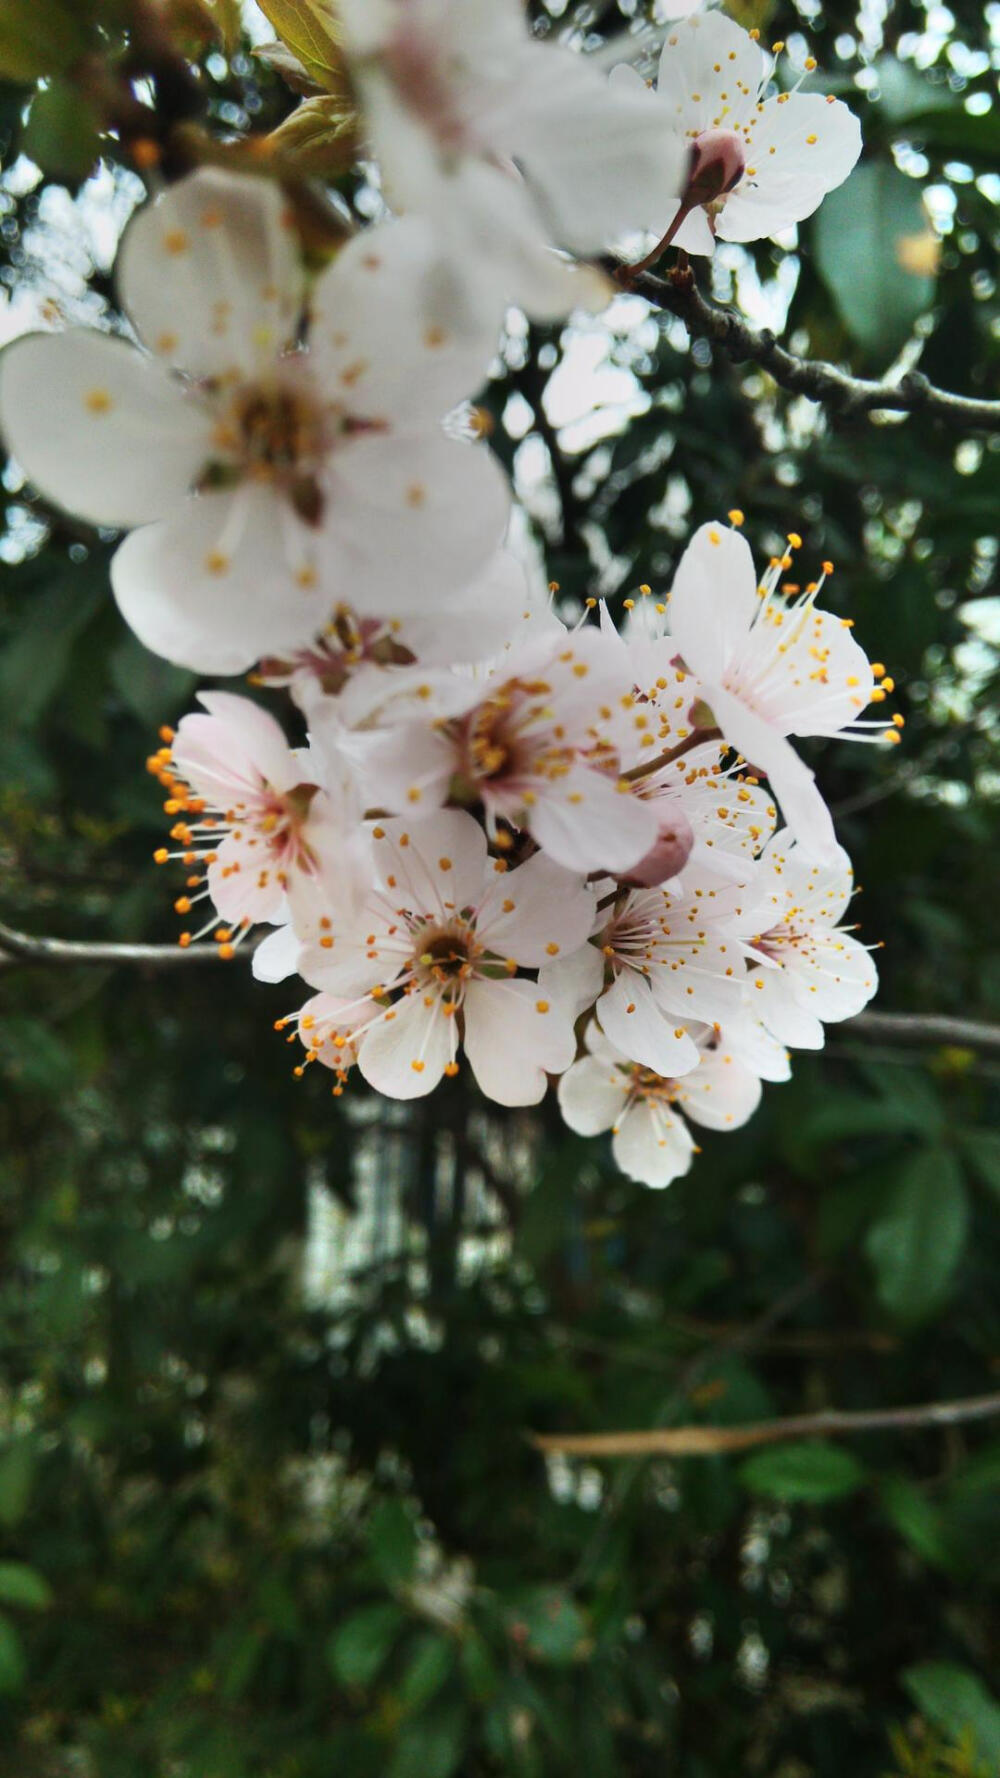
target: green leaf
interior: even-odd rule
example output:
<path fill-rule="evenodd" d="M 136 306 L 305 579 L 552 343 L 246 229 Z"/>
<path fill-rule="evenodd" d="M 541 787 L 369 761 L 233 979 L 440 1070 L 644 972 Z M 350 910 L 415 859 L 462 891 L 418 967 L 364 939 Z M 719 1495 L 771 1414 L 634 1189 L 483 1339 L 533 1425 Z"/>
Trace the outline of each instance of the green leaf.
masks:
<path fill-rule="evenodd" d="M 985 1185 L 1000 1197 L 1000 1131 L 988 1129 L 969 1129 L 959 1132 L 958 1140 L 970 1164 Z"/>
<path fill-rule="evenodd" d="M 13 1624 L 4 1616 L 0 1614 L 0 1695 L 20 1691 L 24 1683 L 27 1669 L 21 1640 Z"/>
<path fill-rule="evenodd" d="M 947 1568 L 951 1565 L 951 1553 L 945 1533 L 942 1517 L 936 1506 L 909 1478 L 902 1476 L 888 1476 L 881 1481 L 879 1490 L 880 1500 L 887 1517 L 901 1536 L 922 1559 L 936 1566 Z"/>
<path fill-rule="evenodd" d="M 934 298 L 937 244 L 923 209 L 919 185 L 887 161 L 860 164 L 846 183 L 827 196 L 817 215 L 812 231 L 817 267 L 851 336 L 866 352 L 879 359 L 891 359 L 907 340 L 918 317 L 928 309 Z"/>
<path fill-rule="evenodd" d="M 115 648 L 110 657 L 110 674 L 113 684 L 128 707 L 143 723 L 153 727 L 168 717 L 176 717 L 182 707 L 189 699 L 197 682 L 197 675 L 185 669 L 176 667 L 152 654 L 134 637 L 128 634 Z"/>
<path fill-rule="evenodd" d="M 52 1590 L 44 1577 L 29 1566 L 16 1562 L 0 1562 L 0 1602 L 36 1610 L 45 1609 L 51 1605 L 53 1598 Z"/>
<path fill-rule="evenodd" d="M 452 1638 L 430 1631 L 421 1632 L 408 1661 L 398 1688 L 399 1701 L 407 1710 L 420 1711 L 441 1688 L 455 1668 L 456 1647 Z"/>
<path fill-rule="evenodd" d="M 96 112 L 70 79 L 57 79 L 37 92 L 31 103 L 21 141 L 21 149 L 48 175 L 79 182 L 89 175 L 99 155 L 99 124 Z"/>
<path fill-rule="evenodd" d="M 903 1683 L 920 1711 L 930 1722 L 957 1740 L 971 1731 L 978 1752 L 991 1770 L 1000 1769 L 1000 1706 L 975 1674 L 959 1665 L 948 1662 L 928 1662 L 907 1669 L 902 1676 Z"/>
<path fill-rule="evenodd" d="M 91 578 L 88 584 L 80 584 L 69 569 L 54 586 L 26 595 L 17 633 L 0 658 L 0 702 L 11 722 L 28 729 L 38 721 L 58 691 L 67 670 L 74 641 L 93 616 L 102 598 Z"/>
<path fill-rule="evenodd" d="M 766 1494 L 788 1501 L 820 1503 L 846 1495 L 863 1484 L 867 1473 L 862 1464 L 848 1451 L 828 1443 L 803 1441 L 752 1454 L 739 1467 L 740 1478 L 751 1492 Z"/>
<path fill-rule="evenodd" d="M 405 1621 L 404 1612 L 394 1602 L 383 1602 L 370 1605 L 356 1612 L 331 1634 L 326 1646 L 326 1658 L 334 1674 L 345 1684 L 364 1688 L 372 1683 L 387 1657 Z"/>
<path fill-rule="evenodd" d="M 345 65 L 340 46 L 339 28 L 331 7 L 322 0 L 260 0 L 260 8 L 279 37 L 315 82 L 328 92 L 341 93 L 345 87 Z"/>
<path fill-rule="evenodd" d="M 902 1322 L 915 1323 L 932 1315 L 948 1298 L 966 1239 L 969 1215 L 968 1197 L 960 1165 L 951 1150 L 930 1147 L 913 1156 L 902 1169 L 881 1216 L 870 1229 L 864 1247 L 874 1269 L 879 1299 L 887 1310 Z"/>
<path fill-rule="evenodd" d="M 400 1500 L 389 1499 L 381 1502 L 373 1514 L 368 1529 L 368 1542 L 374 1564 L 386 1585 L 394 1589 L 408 1585 L 415 1573 L 419 1540 L 411 1514 Z"/>
<path fill-rule="evenodd" d="M 358 120 L 353 107 L 338 96 L 326 94 L 305 99 L 268 137 L 269 145 L 299 172 L 334 177 L 348 170 L 357 158 L 359 149 Z"/>
<path fill-rule="evenodd" d="M 28 1508 L 35 1467 L 35 1448 L 28 1439 L 19 1439 L 0 1451 L 0 1526 L 11 1527 L 19 1523 Z"/>
<path fill-rule="evenodd" d="M 65 71 L 88 48 L 89 36 L 86 19 L 65 0 L 4 0 L 0 13 L 0 77 L 17 82 L 30 82 Z"/>
<path fill-rule="evenodd" d="M 438 1706 L 425 1716 L 405 1723 L 388 1769 L 388 1778 L 449 1778 L 458 1769 L 466 1749 L 468 1719 L 465 1704 L 456 1702 L 445 1706 Z"/>
<path fill-rule="evenodd" d="M 567 1665 L 577 1660 L 584 1651 L 589 1633 L 588 1621 L 581 1610 L 569 1596 L 558 1588 L 541 1586 L 529 1589 L 516 1595 L 509 1604 L 506 1613 L 508 1631 L 515 1644 L 537 1659 L 556 1665 Z"/>

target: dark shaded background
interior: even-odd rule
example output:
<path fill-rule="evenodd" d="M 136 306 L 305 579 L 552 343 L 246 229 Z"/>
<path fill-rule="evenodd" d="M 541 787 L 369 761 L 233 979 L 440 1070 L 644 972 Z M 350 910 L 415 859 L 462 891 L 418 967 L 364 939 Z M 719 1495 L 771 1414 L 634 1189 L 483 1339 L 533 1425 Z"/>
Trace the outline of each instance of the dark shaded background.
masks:
<path fill-rule="evenodd" d="M 166 970 L 4 970 L 0 1032 L 0 1771 L 25 1778 L 522 1778 L 731 1778 L 989 1778 L 1000 1770 L 997 1619 L 1000 1441 L 987 1427 L 876 1436 L 677 1463 L 545 1465 L 524 1432 L 735 1422 L 823 1407 L 879 1407 L 983 1393 L 998 1385 L 997 1054 L 881 1042 L 843 1027 L 737 1136 L 707 1136 L 695 1171 L 661 1195 L 618 1178 L 605 1144 L 569 1137 L 554 1111 L 497 1117 L 459 1081 L 414 1109 L 380 1106 L 356 1085 L 338 1102 L 318 1068 L 298 1080 L 272 1023 L 296 997 L 214 964 Z M 611 351 L 651 397 L 647 412 L 613 414 L 592 450 L 554 434 L 541 403 L 563 349 L 559 331 L 518 334 L 485 398 L 505 462 L 520 448 L 550 572 L 570 599 L 593 589 L 610 551 L 623 586 L 665 579 L 690 528 L 737 504 L 759 549 L 798 528 L 809 560 L 836 559 L 829 600 L 895 677 L 908 726 L 894 753 L 832 744 L 812 754 L 859 872 L 864 935 L 881 942 L 882 1009 L 1000 1018 L 1000 954 L 996 943 L 997 651 L 968 627 L 979 613 L 1000 640 L 995 574 L 1000 438 L 978 442 L 929 422 L 826 424 L 755 371 L 689 347 L 679 323 L 646 330 L 630 311 Z M 763 19 L 766 36 L 806 31 L 822 66 L 863 115 L 866 160 L 803 236 L 785 339 L 877 375 L 917 336 L 922 370 L 949 389 L 997 394 L 998 119 L 980 9 L 890 6 L 886 22 L 814 0 Z M 126 633 L 108 594 L 109 543 L 48 514 L 9 471 L 0 630 L 0 916 L 37 934 L 172 940 L 174 882 L 150 864 L 165 825 L 143 757 L 190 702 L 195 680 L 150 658 Z M 107 270 L 73 256 L 48 190 L 89 172 L 95 144 L 71 78 L 34 98 L 27 83 L 4 89 L 3 283 L 112 300 Z M 267 70 L 209 42 L 194 2 L 169 14 L 199 57 L 197 81 L 158 88 L 160 115 L 201 105 L 222 132 L 276 123 L 293 101 Z M 936 278 L 901 265 L 898 237 L 923 235 L 920 191 L 934 184 L 955 202 Z M 97 10 L 91 52 L 115 60 L 118 5 Z M 14 162 L 25 131 L 47 180 L 26 193 Z M 788 253 L 763 243 L 751 263 L 769 284 Z M 590 7 L 599 35 L 618 11 Z"/>

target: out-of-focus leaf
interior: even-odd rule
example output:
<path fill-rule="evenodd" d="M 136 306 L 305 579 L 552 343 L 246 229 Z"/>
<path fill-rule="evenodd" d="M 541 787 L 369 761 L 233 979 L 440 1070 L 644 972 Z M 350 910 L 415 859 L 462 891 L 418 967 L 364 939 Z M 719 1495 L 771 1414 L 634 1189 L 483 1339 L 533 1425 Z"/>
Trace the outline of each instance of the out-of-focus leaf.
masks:
<path fill-rule="evenodd" d="M 94 584 L 79 585 L 69 570 L 57 584 L 25 597 L 23 617 L 16 635 L 0 657 L 0 703 L 10 724 L 30 728 L 39 719 L 57 692 L 66 671 L 73 642 L 92 617 L 102 598 Z"/>
<path fill-rule="evenodd" d="M 828 1443 L 802 1441 L 755 1453 L 740 1464 L 739 1475 L 745 1486 L 752 1492 L 770 1495 L 787 1501 L 819 1503 L 841 1497 L 861 1486 L 866 1479 L 865 1468 L 848 1450 Z"/>
<path fill-rule="evenodd" d="M 513 1641 L 527 1653 L 540 1660 L 556 1665 L 572 1664 L 582 1654 L 589 1632 L 587 1619 L 569 1595 L 555 1587 L 539 1587 L 526 1590 L 511 1601 L 507 1611 L 508 1628 Z"/>
<path fill-rule="evenodd" d="M 18 1439 L 0 1451 L 0 1526 L 11 1527 L 19 1523 L 27 1509 L 35 1470 L 35 1452 L 33 1444 L 28 1439 Z"/>
<path fill-rule="evenodd" d="M 305 99 L 268 138 L 271 147 L 298 171 L 311 174 L 334 176 L 347 170 L 357 158 L 359 147 L 358 119 L 353 107 L 338 96 L 326 94 Z"/>
<path fill-rule="evenodd" d="M 56 79 L 37 92 L 31 103 L 21 143 L 24 152 L 46 173 L 75 182 L 84 180 L 95 166 L 99 153 L 99 124 L 97 113 L 70 79 Z"/>
<path fill-rule="evenodd" d="M 925 312 L 933 300 L 939 247 L 923 209 L 919 185 L 886 161 L 862 163 L 845 183 L 826 198 L 817 215 L 812 232 L 817 266 L 853 339 L 871 356 L 890 360 L 907 340 L 918 317 Z"/>
<path fill-rule="evenodd" d="M 879 1495 L 885 1513 L 901 1536 L 924 1560 L 937 1566 L 949 1567 L 951 1554 L 945 1533 L 942 1516 L 935 1504 L 906 1475 L 886 1476 L 880 1484 Z"/>
<path fill-rule="evenodd" d="M 353 1613 L 329 1638 L 326 1647 L 327 1660 L 335 1676 L 347 1685 L 365 1687 L 374 1680 L 387 1657 L 405 1621 L 403 1610 L 390 1600 L 373 1604 Z"/>
<path fill-rule="evenodd" d="M 410 1711 L 420 1711 L 440 1690 L 455 1669 L 456 1647 L 454 1640 L 443 1634 L 427 1631 L 422 1632 L 416 1644 L 407 1648 L 405 1669 L 398 1688 L 399 1701 Z"/>
<path fill-rule="evenodd" d="M 909 1158 L 889 1195 L 884 1211 L 869 1231 L 864 1247 L 876 1274 L 878 1296 L 886 1309 L 901 1321 L 914 1323 L 933 1315 L 948 1296 L 965 1243 L 969 1217 L 968 1195 L 959 1163 L 950 1150 L 932 1146 Z"/>
<path fill-rule="evenodd" d="M 437 1706 L 425 1716 L 416 1720 L 407 1720 L 401 1731 L 400 1738 L 388 1768 L 388 1778 L 451 1778 L 461 1763 L 466 1744 L 467 1714 L 465 1704 L 457 1703 Z"/>
<path fill-rule="evenodd" d="M 374 1512 L 368 1533 L 369 1545 L 373 1561 L 383 1581 L 391 1588 L 404 1587 L 413 1577 L 417 1562 L 418 1539 L 412 1516 L 401 1501 L 389 1499 L 381 1502 Z"/>
<path fill-rule="evenodd" d="M 908 1668 L 902 1675 L 903 1683 L 920 1711 L 932 1723 L 956 1739 L 971 1732 L 980 1755 L 988 1764 L 990 1770 L 1000 1769 L 1000 1703 L 992 1696 L 978 1676 L 962 1666 L 949 1662 L 929 1662 Z"/>
<path fill-rule="evenodd" d="M 85 8 L 76 8 L 66 0 L 4 0 L 0 13 L 0 77 L 17 82 L 31 82 L 65 71 L 88 48 L 89 34 Z"/>
<path fill-rule="evenodd" d="M 25 1681 L 27 1669 L 21 1640 L 13 1624 L 4 1616 L 0 1614 L 0 1695 L 16 1692 L 21 1689 Z"/>
<path fill-rule="evenodd" d="M 5 1604 L 38 1610 L 45 1609 L 52 1603 L 52 1591 L 45 1577 L 29 1566 L 18 1562 L 0 1562 L 0 1600 Z"/>
<path fill-rule="evenodd" d="M 176 717 L 190 698 L 198 677 L 185 669 L 177 667 L 152 654 L 134 636 L 126 635 L 110 655 L 110 676 L 115 687 L 131 711 L 143 722 L 153 727 L 168 717 Z"/>
<path fill-rule="evenodd" d="M 1000 1131 L 985 1129 L 968 1129 L 959 1132 L 959 1143 L 973 1170 L 992 1191 L 1000 1196 Z"/>

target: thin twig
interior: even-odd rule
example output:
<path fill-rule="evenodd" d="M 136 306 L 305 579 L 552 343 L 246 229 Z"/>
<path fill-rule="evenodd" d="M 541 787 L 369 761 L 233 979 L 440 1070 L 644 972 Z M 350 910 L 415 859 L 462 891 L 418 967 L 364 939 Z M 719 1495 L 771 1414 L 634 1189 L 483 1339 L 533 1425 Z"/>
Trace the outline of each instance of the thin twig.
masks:
<path fill-rule="evenodd" d="M 157 969 L 220 961 L 219 948 L 213 944 L 189 946 L 85 941 L 32 936 L 0 923 L 0 973 L 31 965 L 57 966 L 137 966 Z"/>
<path fill-rule="evenodd" d="M 935 387 L 923 374 L 912 370 L 893 383 L 857 378 L 828 362 L 803 359 L 780 345 L 771 329 L 754 330 L 733 311 L 708 302 L 702 295 L 689 268 L 665 279 L 646 272 L 629 279 L 627 266 L 614 268 L 624 286 L 660 309 L 680 317 L 692 335 L 705 338 L 725 352 L 734 363 L 757 362 L 782 388 L 819 402 L 841 418 L 855 418 L 877 411 L 927 414 L 961 430 L 1000 432 L 1000 401 L 963 396 Z"/>
<path fill-rule="evenodd" d="M 857 1034 L 876 1039 L 889 1039 L 910 1044 L 942 1044 L 981 1050 L 1000 1051 L 1000 1025 L 962 1018 L 933 1014 L 864 1012 L 844 1026 L 845 1034 Z"/>
<path fill-rule="evenodd" d="M 738 1426 L 720 1427 L 692 1425 L 635 1432 L 569 1435 L 557 1434 L 532 1435 L 530 1442 L 544 1454 L 589 1457 L 640 1457 L 658 1455 L 681 1456 L 732 1452 L 788 1440 L 846 1436 L 875 1431 L 945 1427 L 1000 1416 L 1000 1392 L 991 1395 L 890 1409 L 854 1411 L 831 1410 Z"/>

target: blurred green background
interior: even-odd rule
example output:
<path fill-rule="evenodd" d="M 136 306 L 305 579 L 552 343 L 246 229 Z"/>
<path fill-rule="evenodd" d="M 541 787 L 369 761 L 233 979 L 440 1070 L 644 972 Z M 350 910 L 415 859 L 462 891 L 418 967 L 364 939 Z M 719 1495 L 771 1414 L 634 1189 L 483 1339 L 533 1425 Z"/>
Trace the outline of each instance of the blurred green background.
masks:
<path fill-rule="evenodd" d="M 1000 1578 L 1000 1427 L 888 1433 L 726 1457 L 601 1464 L 540 1458 L 525 1432 L 633 1428 L 950 1399 L 1000 1388 L 998 1052 L 898 1043 L 839 1027 L 738 1135 L 707 1136 L 693 1174 L 658 1194 L 617 1177 L 605 1144 L 569 1137 L 555 1110 L 497 1116 L 460 1078 L 423 1105 L 387 1107 L 356 1086 L 336 1101 L 319 1069 L 298 1080 L 273 1026 L 297 992 L 256 986 L 239 963 L 165 969 L 0 969 L 0 1771 L 22 1778 L 422 1778 L 732 1778 L 993 1778 L 1000 1770 L 996 1581 Z M 811 753 L 864 887 L 857 914 L 880 953 L 881 1009 L 1000 1019 L 997 907 L 1000 445 L 925 421 L 836 423 L 620 298 L 609 328 L 512 329 L 484 402 L 564 598 L 666 580 L 691 528 L 735 504 L 760 550 L 799 529 L 807 561 L 836 560 L 829 600 L 895 678 L 908 726 L 894 752 L 832 744 Z M 705 284 L 802 350 L 878 376 L 902 355 L 948 389 L 997 394 L 1000 119 L 994 97 L 1000 8 L 800 3 L 738 12 L 819 65 L 863 117 L 865 160 L 794 244 L 721 250 Z M 0 605 L 0 918 L 37 934 L 172 941 L 174 882 L 150 863 L 165 823 L 144 756 L 191 701 L 195 679 L 152 659 L 123 629 L 107 589 L 111 542 L 47 511 L 7 468 Z M 179 58 L 137 91 L 165 145 L 183 113 L 232 137 L 276 126 L 297 101 L 250 49 L 234 6 L 6 0 L 0 8 L 0 240 L 3 337 L 48 319 L 114 324 L 113 241 L 142 189 L 101 108 L 152 16 Z M 537 25 L 600 39 L 640 7 L 534 5 Z M 372 190 L 357 171 L 339 179 L 340 201 L 371 214 Z"/>

